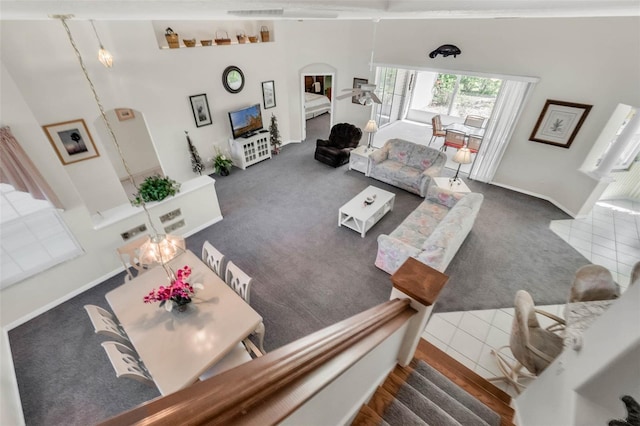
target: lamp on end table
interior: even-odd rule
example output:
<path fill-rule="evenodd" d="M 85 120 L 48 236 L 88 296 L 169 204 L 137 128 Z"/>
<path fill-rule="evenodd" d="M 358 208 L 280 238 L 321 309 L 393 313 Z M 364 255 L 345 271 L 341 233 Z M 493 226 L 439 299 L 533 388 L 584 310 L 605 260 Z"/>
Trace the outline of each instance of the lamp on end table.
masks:
<path fill-rule="evenodd" d="M 462 164 L 468 164 L 472 163 L 471 154 L 470 150 L 465 146 L 459 149 L 454 156 L 452 160 L 453 161 L 459 164 L 458 168 L 454 177 L 450 179 L 450 183 L 452 184 L 455 182 L 459 184 L 462 180 L 458 178 L 459 171 Z"/>
<path fill-rule="evenodd" d="M 376 132 L 377 132 L 378 129 L 377 124 L 375 120 L 369 120 L 366 125 L 363 131 L 369 134 L 368 139 L 367 147 L 367 151 L 371 149 L 372 147 L 372 134 Z"/>

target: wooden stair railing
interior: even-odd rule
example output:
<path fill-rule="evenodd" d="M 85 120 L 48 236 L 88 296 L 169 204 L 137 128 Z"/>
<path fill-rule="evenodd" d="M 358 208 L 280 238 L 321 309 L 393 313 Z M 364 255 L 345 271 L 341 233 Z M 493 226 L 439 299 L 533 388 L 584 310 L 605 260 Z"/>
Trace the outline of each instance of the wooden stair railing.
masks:
<path fill-rule="evenodd" d="M 259 358 L 167 396 L 156 399 L 106 421 L 103 425 L 137 424 L 142 425 L 164 425 L 187 424 L 191 425 L 240 424 L 275 424 L 287 417 L 319 391 L 406 323 L 416 312 L 410 305 L 410 299 L 393 299 L 282 347 Z M 322 365 L 322 373 L 317 372 Z"/>

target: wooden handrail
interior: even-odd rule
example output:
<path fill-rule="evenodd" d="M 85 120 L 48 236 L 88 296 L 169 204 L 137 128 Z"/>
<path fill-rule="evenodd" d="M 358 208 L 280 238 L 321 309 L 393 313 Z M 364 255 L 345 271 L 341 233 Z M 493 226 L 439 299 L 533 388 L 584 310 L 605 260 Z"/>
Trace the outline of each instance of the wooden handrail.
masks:
<path fill-rule="evenodd" d="M 252 361 L 167 396 L 156 399 L 106 421 L 103 425 L 135 424 L 140 425 L 164 425 L 187 424 L 194 425 L 225 424 L 250 421 L 251 410 L 264 412 L 264 401 L 283 391 L 317 368 L 360 342 L 367 342 L 368 347 L 374 347 L 406 322 L 415 312 L 409 305 L 409 299 L 394 299 L 304 337 Z M 270 410 L 268 418 L 261 417 L 261 424 L 273 424 L 285 418 L 323 386 L 311 393 L 299 394 L 289 400 L 289 404 L 281 404 L 277 410 Z M 341 363 L 340 368 L 343 372 L 367 353 L 366 351 L 355 351 L 348 363 Z M 329 383 L 336 375 L 330 375 L 324 384 Z M 390 329 L 380 333 L 386 325 Z"/>

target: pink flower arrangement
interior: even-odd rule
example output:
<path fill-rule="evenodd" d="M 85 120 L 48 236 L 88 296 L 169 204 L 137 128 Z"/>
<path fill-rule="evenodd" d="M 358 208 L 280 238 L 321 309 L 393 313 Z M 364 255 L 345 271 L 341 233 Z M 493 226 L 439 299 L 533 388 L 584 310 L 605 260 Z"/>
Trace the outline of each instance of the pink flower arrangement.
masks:
<path fill-rule="evenodd" d="M 174 304 L 180 306 L 191 302 L 191 298 L 194 296 L 196 288 L 203 288 L 201 284 L 190 285 L 187 280 L 191 274 L 191 268 L 185 265 L 184 267 L 178 270 L 171 282 L 170 286 L 160 286 L 157 290 L 153 289 L 147 296 L 144 296 L 144 303 L 160 302 L 160 307 L 164 306 L 168 311 L 172 310 Z M 168 301 L 173 301 L 173 303 L 165 303 Z"/>

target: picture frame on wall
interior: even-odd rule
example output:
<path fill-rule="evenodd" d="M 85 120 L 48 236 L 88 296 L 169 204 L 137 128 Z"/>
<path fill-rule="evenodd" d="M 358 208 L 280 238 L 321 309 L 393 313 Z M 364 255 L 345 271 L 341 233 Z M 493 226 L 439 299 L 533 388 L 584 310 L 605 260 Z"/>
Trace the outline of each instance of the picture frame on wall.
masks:
<path fill-rule="evenodd" d="M 368 84 L 368 79 L 358 78 L 354 78 L 353 81 L 353 87 L 354 89 L 359 88 L 364 84 Z M 352 103 L 359 104 L 360 95 L 358 95 L 352 97 Z"/>
<path fill-rule="evenodd" d="M 43 129 L 62 164 L 66 165 L 93 158 L 99 157 L 99 153 L 83 119 L 74 120 L 50 124 L 42 126 Z"/>
<path fill-rule="evenodd" d="M 532 141 L 548 144 L 565 148 L 569 148 L 584 122 L 592 107 L 591 105 L 553 100 L 547 100 L 542 110 L 530 137 L 531 142 Z"/>
<path fill-rule="evenodd" d="M 212 124 L 212 120 L 206 94 L 197 94 L 189 97 L 196 126 L 196 127 L 200 127 Z"/>
<path fill-rule="evenodd" d="M 269 81 L 262 82 L 262 88 L 263 100 L 264 108 L 267 109 L 272 108 L 276 106 L 275 89 L 275 85 L 273 80 Z"/>
<path fill-rule="evenodd" d="M 123 121 L 127 120 L 132 119 L 136 116 L 135 115 L 132 109 L 126 108 L 118 108 L 114 110 L 119 121 Z"/>

